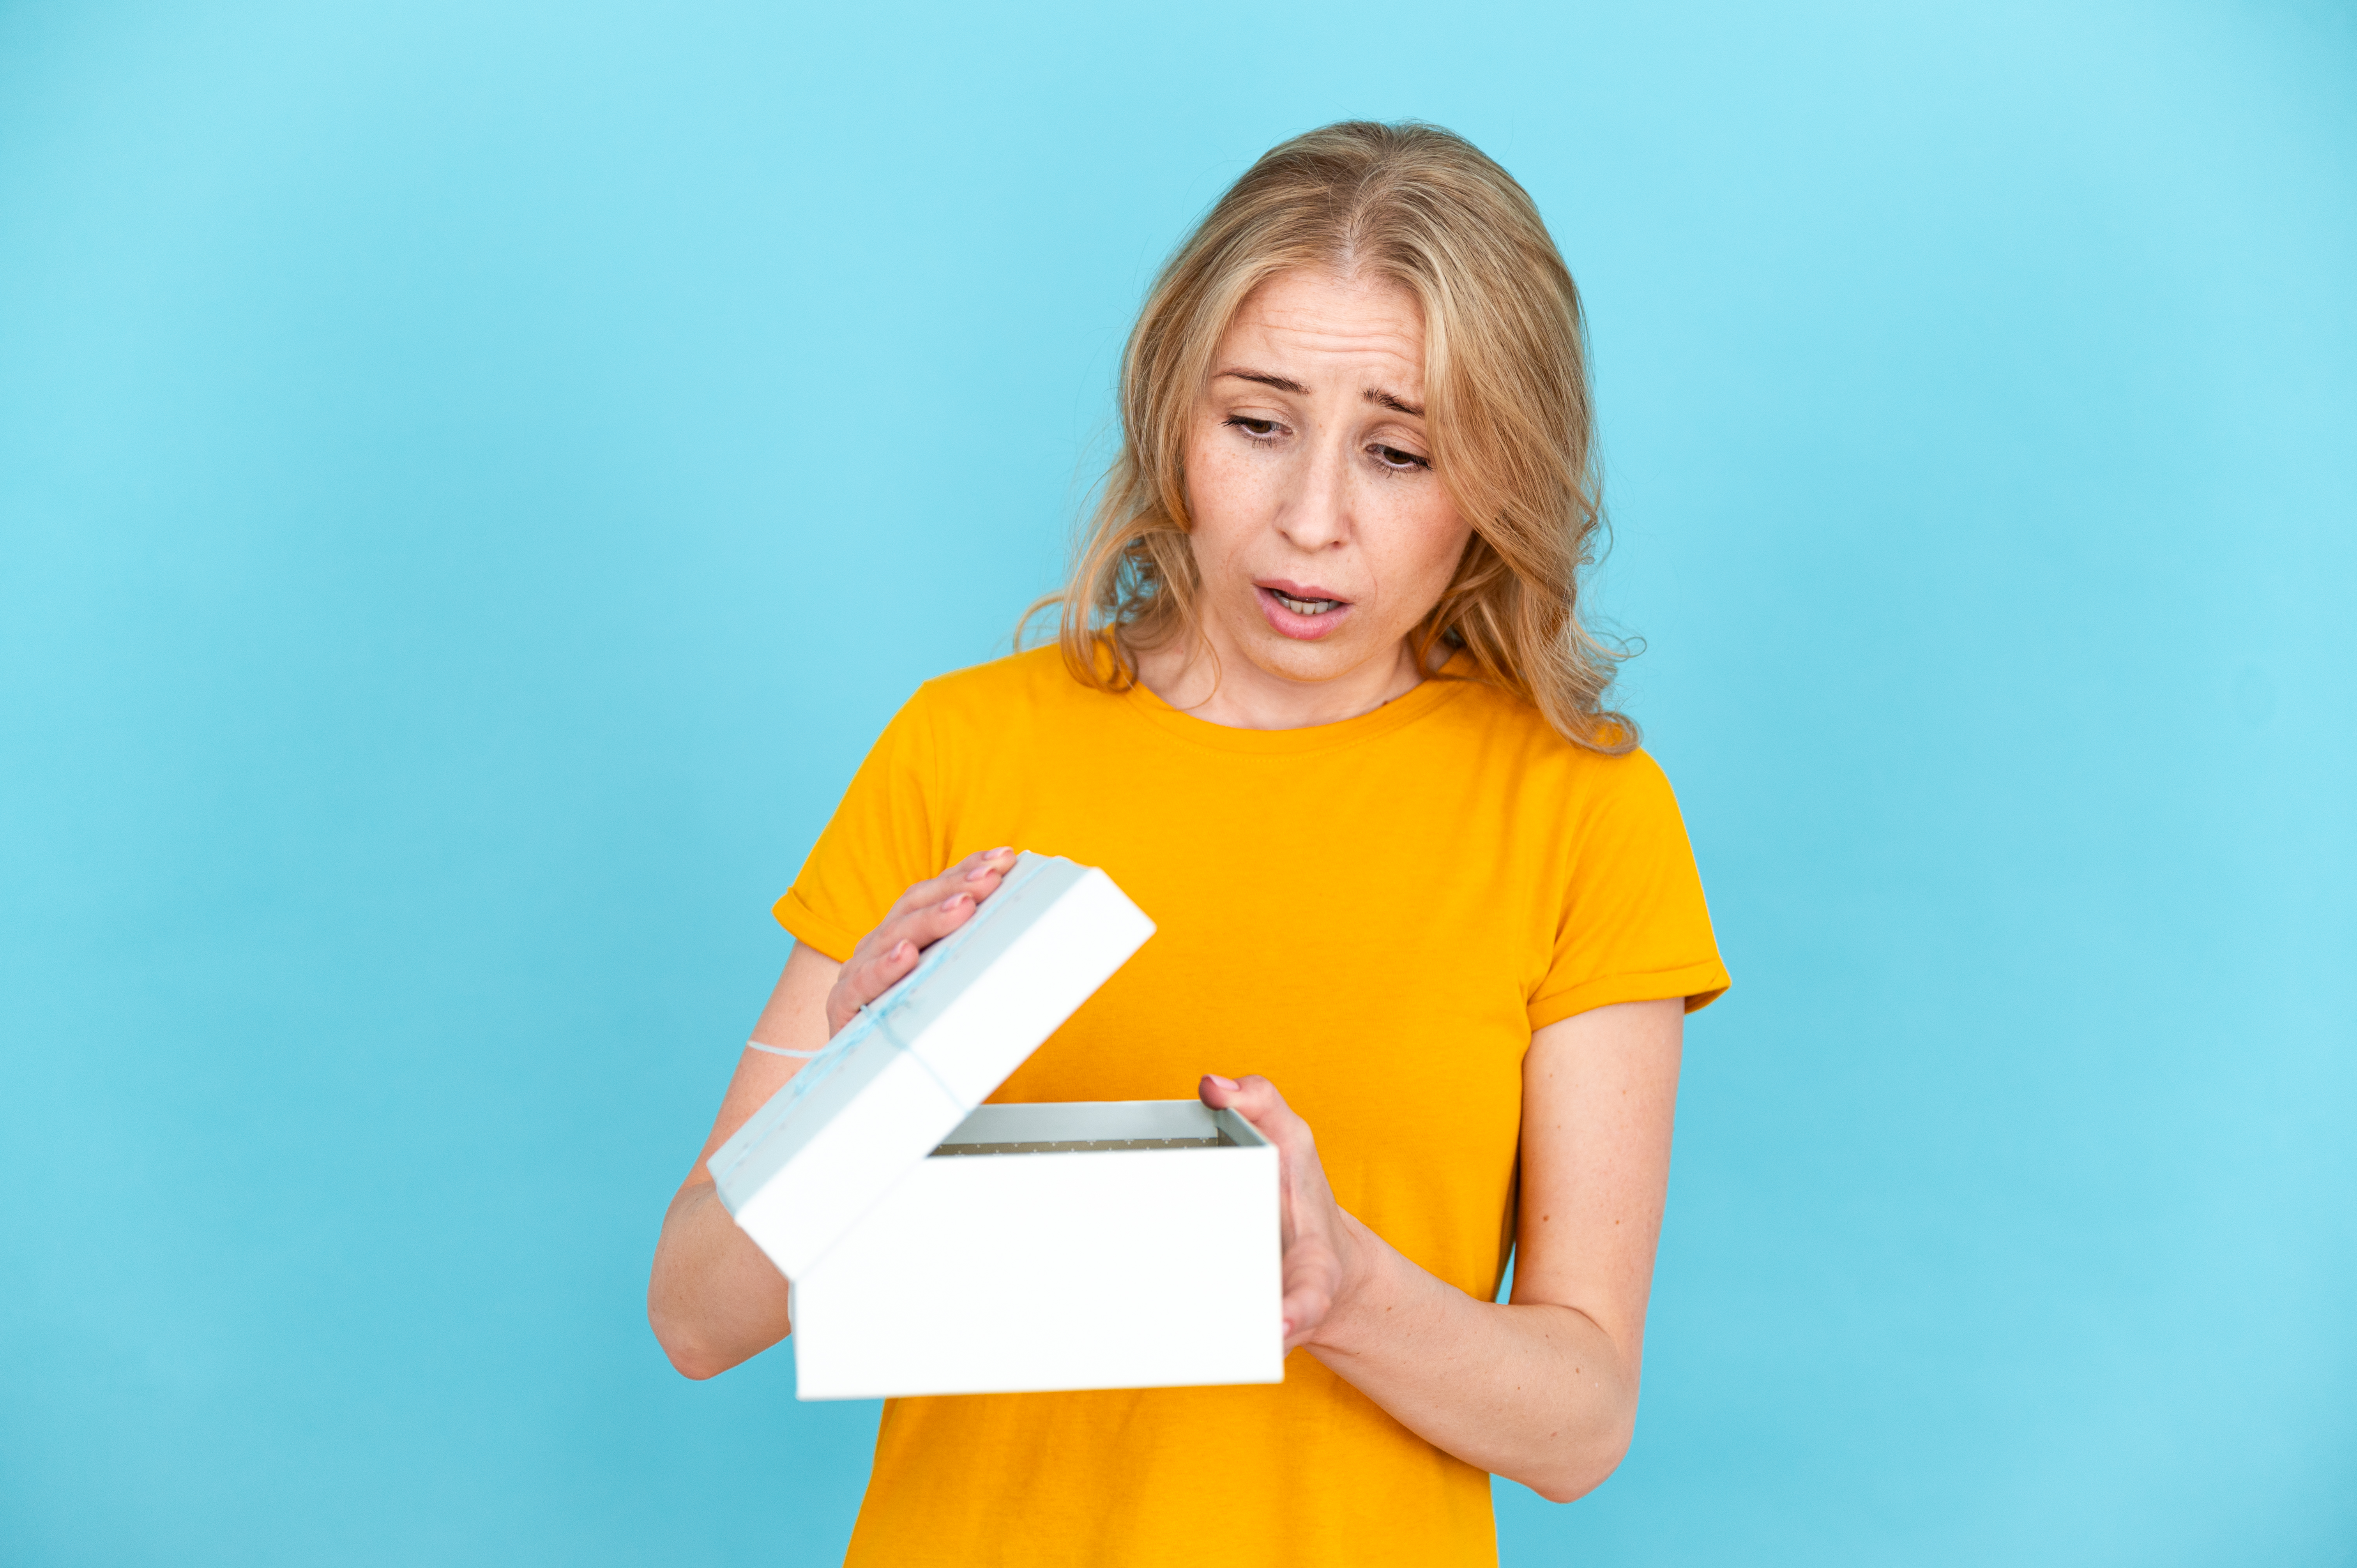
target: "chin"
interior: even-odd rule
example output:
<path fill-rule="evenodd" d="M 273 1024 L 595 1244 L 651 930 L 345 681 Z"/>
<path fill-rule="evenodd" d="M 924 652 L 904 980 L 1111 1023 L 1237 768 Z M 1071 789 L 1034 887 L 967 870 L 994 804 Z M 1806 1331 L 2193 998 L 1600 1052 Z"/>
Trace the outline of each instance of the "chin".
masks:
<path fill-rule="evenodd" d="M 1347 642 L 1308 642 L 1285 637 L 1262 628 L 1258 636 L 1248 639 L 1243 646 L 1255 666 L 1267 674 L 1297 682 L 1318 683 L 1340 676 L 1362 664 L 1370 654 L 1353 639 Z"/>

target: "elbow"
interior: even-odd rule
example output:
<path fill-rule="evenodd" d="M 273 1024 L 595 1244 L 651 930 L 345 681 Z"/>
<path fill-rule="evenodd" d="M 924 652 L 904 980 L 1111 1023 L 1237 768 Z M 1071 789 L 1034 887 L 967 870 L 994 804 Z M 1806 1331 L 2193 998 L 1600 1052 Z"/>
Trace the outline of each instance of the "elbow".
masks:
<path fill-rule="evenodd" d="M 697 1342 L 693 1336 L 683 1331 L 683 1326 L 668 1320 L 666 1315 L 651 1303 L 648 1316 L 651 1328 L 673 1368 L 682 1375 L 693 1380 L 705 1380 L 726 1369 L 728 1365 Z"/>
<path fill-rule="evenodd" d="M 1598 1488 L 1615 1472 L 1626 1455 L 1633 1438 L 1633 1411 L 1627 1418 L 1615 1421 L 1609 1429 L 1567 1446 L 1529 1477 L 1515 1477 L 1545 1500 L 1560 1504 L 1575 1501 Z"/>
<path fill-rule="evenodd" d="M 747 1357 L 742 1354 L 729 1355 L 696 1331 L 696 1326 L 673 1312 L 667 1312 L 658 1301 L 650 1300 L 648 1316 L 651 1328 L 673 1368 L 687 1380 L 700 1381 L 709 1380 L 742 1362 Z"/>
<path fill-rule="evenodd" d="M 662 1348 L 673 1368 L 683 1377 L 697 1381 L 706 1380 L 729 1369 L 731 1363 L 691 1345 L 679 1345 L 665 1341 Z"/>
<path fill-rule="evenodd" d="M 1566 1466 L 1547 1477 L 1536 1477 L 1530 1483 L 1530 1489 L 1549 1502 L 1562 1504 L 1577 1501 L 1603 1484 L 1617 1468 L 1620 1459 L 1617 1455 L 1601 1463 Z"/>
<path fill-rule="evenodd" d="M 726 1356 L 689 1337 L 666 1334 L 659 1324 L 656 1328 L 656 1336 L 672 1367 L 683 1377 L 695 1381 L 707 1380 L 738 1364 L 744 1358 Z"/>
<path fill-rule="evenodd" d="M 709 1185 L 689 1184 L 674 1200 L 656 1247 L 645 1299 L 648 1324 L 673 1369 L 691 1380 L 705 1381 L 753 1357 L 790 1333 L 791 1294 L 786 1283 L 723 1214 Z"/>

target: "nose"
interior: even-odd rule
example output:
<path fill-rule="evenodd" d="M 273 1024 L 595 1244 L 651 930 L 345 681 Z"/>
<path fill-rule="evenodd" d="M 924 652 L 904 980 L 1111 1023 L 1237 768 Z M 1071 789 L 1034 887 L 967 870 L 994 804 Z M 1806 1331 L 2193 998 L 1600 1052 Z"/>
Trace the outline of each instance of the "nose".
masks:
<path fill-rule="evenodd" d="M 1315 553 L 1341 545 L 1351 535 L 1352 525 L 1350 510 L 1348 454 L 1338 441 L 1329 439 L 1308 446 L 1294 491 L 1277 515 L 1277 529 L 1297 549 Z"/>

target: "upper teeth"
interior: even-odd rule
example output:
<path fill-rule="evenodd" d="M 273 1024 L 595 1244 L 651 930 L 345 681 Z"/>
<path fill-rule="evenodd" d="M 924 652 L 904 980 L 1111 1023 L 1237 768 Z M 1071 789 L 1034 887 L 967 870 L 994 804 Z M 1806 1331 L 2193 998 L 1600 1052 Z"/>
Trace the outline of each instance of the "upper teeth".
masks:
<path fill-rule="evenodd" d="M 1273 588 L 1272 593 L 1289 609 L 1296 613 L 1305 615 L 1317 615 L 1325 613 L 1338 607 L 1341 601 L 1331 599 L 1306 599 L 1297 598 Z"/>

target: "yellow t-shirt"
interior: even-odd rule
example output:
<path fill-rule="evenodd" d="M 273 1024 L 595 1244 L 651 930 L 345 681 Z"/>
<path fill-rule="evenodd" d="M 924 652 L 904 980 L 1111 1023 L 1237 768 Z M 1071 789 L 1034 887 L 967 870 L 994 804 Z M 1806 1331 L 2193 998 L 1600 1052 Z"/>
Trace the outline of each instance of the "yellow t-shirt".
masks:
<path fill-rule="evenodd" d="M 993 1096 L 1006 1101 L 1191 1098 L 1202 1073 L 1265 1073 L 1311 1125 L 1337 1200 L 1412 1260 L 1477 1298 L 1494 1298 L 1512 1240 L 1523 1057 L 1534 1029 L 1604 1004 L 1678 997 L 1700 1007 L 1728 985 L 1671 789 L 1646 755 L 1605 757 L 1565 743 L 1529 704 L 1469 679 L 1436 678 L 1369 714 L 1330 725 L 1275 732 L 1226 728 L 1178 713 L 1145 690 L 1102 693 L 1072 681 L 1051 647 L 929 682 L 887 726 L 776 915 L 797 940 L 840 960 L 909 886 L 979 850 L 1007 844 L 1101 866 L 1157 924 L 1158 932 Z M 1445 1565 L 1496 1562 L 1489 1477 L 1418 1438 L 1307 1353 L 1293 1354 L 1281 1384 L 889 1401 L 848 1560 L 853 1564 Z"/>

